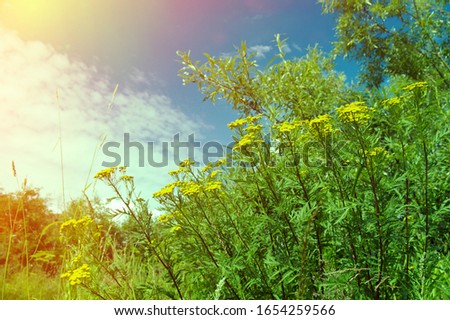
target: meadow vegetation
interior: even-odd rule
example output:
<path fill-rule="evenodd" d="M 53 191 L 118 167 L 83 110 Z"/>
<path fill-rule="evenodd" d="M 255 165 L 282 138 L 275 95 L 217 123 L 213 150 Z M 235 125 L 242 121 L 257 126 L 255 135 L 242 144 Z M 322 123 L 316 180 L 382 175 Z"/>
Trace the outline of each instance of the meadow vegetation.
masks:
<path fill-rule="evenodd" d="M 275 36 L 279 52 L 266 67 L 260 67 L 243 42 L 234 56 L 216 57 L 205 54 L 204 61 L 193 61 L 189 52 L 178 52 L 182 65 L 180 76 L 185 85 L 195 84 L 208 101 L 222 100 L 239 113 L 240 117 L 229 125 L 235 144 L 226 157 L 199 167 L 190 159 L 181 162 L 178 169 L 168 173 L 173 181 L 151 196 L 137 190 L 125 167 L 104 168 L 93 179 L 110 186 L 112 200 L 121 201 L 121 209 L 109 210 L 97 199 L 83 197 L 70 203 L 61 215 L 50 214 L 37 190 L 25 186 L 15 194 L 0 194 L 2 299 L 362 299 L 450 299 L 450 89 L 448 1 L 369 1 L 361 0 L 345 1 L 321 0 L 325 12 L 336 14 L 338 39 L 331 54 L 327 54 L 312 46 L 302 58 L 286 59 L 286 40 Z M 360 62 L 361 75 L 359 84 L 348 84 L 343 74 L 334 70 L 334 60 L 338 54 Z M 150 208 L 148 199 L 152 196 L 160 203 L 159 208 Z M 158 209 L 163 214 L 155 215 L 151 209 Z"/>

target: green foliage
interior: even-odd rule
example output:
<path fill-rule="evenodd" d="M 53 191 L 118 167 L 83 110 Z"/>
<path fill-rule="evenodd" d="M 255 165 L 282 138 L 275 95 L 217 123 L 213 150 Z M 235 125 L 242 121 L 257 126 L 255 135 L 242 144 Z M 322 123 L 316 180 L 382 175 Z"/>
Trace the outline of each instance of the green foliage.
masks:
<path fill-rule="evenodd" d="M 8 277 L 3 287 L 3 298 L 9 300 L 49 300 L 58 299 L 59 295 L 59 277 L 48 275 L 38 270 L 29 273 L 24 269 L 20 270 L 16 270 L 13 272 L 9 271 Z M 0 268 L 0 273 L 4 274 L 5 270 L 3 265 Z"/>
<path fill-rule="evenodd" d="M 338 13 L 336 53 L 350 55 L 362 64 L 364 89 L 346 86 L 344 76 L 333 70 L 333 59 L 313 47 L 300 59 L 286 60 L 284 40 L 276 36 L 279 52 L 264 68 L 259 67 L 244 42 L 233 56 L 215 58 L 205 53 L 205 62 L 192 61 L 189 52 L 178 52 L 183 66 L 180 72 L 184 84 L 196 84 L 207 100 L 222 99 L 239 112 L 239 118 L 228 125 L 235 143 L 227 157 L 197 169 L 191 159 L 182 160 L 178 169 L 168 172 L 174 180 L 154 194 L 162 213 L 154 216 L 147 201 L 136 191 L 133 177 L 127 175 L 125 167 L 105 168 L 94 177 L 109 186 L 122 207 L 112 210 L 91 199 L 73 201 L 63 215 L 64 223 L 53 221 L 35 227 L 38 233 L 28 236 L 29 225 L 38 223 L 22 208 L 41 208 L 33 192 L 15 199 L 1 196 L 2 208 L 9 208 L 2 224 L 9 253 L 16 247 L 28 249 L 14 253 L 18 260 L 46 264 L 58 256 L 58 250 L 50 246 L 49 230 L 59 225 L 60 244 L 67 249 L 59 261 L 62 266 L 60 296 L 69 299 L 450 299 L 450 276 L 450 128 L 449 89 L 447 1 L 345 1 L 323 0 L 324 11 Z M 31 273 L 27 270 L 15 275 L 19 285 L 24 274 L 29 284 Z M 21 240 L 11 237 L 17 230 L 26 236 Z"/>
<path fill-rule="evenodd" d="M 353 58 L 361 64 L 361 81 L 371 86 L 379 87 L 387 76 L 403 75 L 415 81 L 423 80 L 441 83 L 448 89 L 450 85 L 449 79 L 450 71 L 449 63 L 450 51 L 450 39 L 448 1 L 436 0 L 377 0 L 373 1 L 363 0 L 342 1 L 330 0 L 320 0 L 326 13 L 336 13 L 338 17 L 336 30 L 338 39 L 335 45 L 335 53 Z"/>
<path fill-rule="evenodd" d="M 206 63 L 192 62 L 188 53 L 179 53 L 184 65 L 181 74 L 185 83 L 197 83 L 207 99 L 225 99 L 243 115 L 229 125 L 236 143 L 228 157 L 199 169 L 188 159 L 182 162 L 177 170 L 168 172 L 175 180 L 154 194 L 164 213 L 157 218 L 142 214 L 132 181 L 121 167 L 104 169 L 96 177 L 108 183 L 125 205 L 121 213 L 133 219 L 139 251 L 147 249 L 146 261 L 150 264 L 160 263 L 160 282 L 147 286 L 153 297 L 195 299 L 448 299 L 448 242 L 450 180 L 448 156 L 450 151 L 448 92 L 430 82 L 413 82 L 403 77 L 391 78 L 391 86 L 362 94 L 345 86 L 342 76 L 332 71 L 331 61 L 313 47 L 303 59 L 289 61 L 284 59 L 283 42 L 277 37 L 280 53 L 264 70 L 259 70 L 243 44 L 235 57 L 214 58 L 207 55 Z"/>
<path fill-rule="evenodd" d="M 31 291 L 32 283 L 43 281 L 40 277 L 46 278 L 55 276 L 58 272 L 62 259 L 62 248 L 58 240 L 57 215 L 51 213 L 47 206 L 46 200 L 40 197 L 39 190 L 27 187 L 25 181 L 22 190 L 15 193 L 0 194 L 0 265 L 2 269 L 1 283 L 2 291 L 2 298 L 12 299 L 29 298 L 51 298 L 42 292 Z M 18 288 L 27 288 L 21 293 Z"/>

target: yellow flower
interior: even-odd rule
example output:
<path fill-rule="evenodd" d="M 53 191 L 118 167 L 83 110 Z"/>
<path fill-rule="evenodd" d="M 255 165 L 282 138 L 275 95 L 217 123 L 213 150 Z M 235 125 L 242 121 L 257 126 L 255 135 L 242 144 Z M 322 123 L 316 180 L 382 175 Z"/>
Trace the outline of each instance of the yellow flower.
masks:
<path fill-rule="evenodd" d="M 133 176 L 126 175 L 122 175 L 120 179 L 126 181 L 131 181 L 133 180 Z"/>
<path fill-rule="evenodd" d="M 180 231 L 182 229 L 180 225 L 176 225 L 171 228 L 171 232 L 175 233 L 176 232 Z"/>
<path fill-rule="evenodd" d="M 324 115 L 319 116 L 316 118 L 311 120 L 309 123 L 310 128 L 313 130 L 313 134 L 317 136 L 317 135 L 329 133 L 333 131 L 333 128 L 331 122 L 332 119 L 330 115 L 326 114 Z"/>
<path fill-rule="evenodd" d="M 246 119 L 238 119 L 228 124 L 228 127 L 231 129 L 235 129 L 233 128 L 239 127 L 247 123 Z"/>
<path fill-rule="evenodd" d="M 179 165 L 180 167 L 185 168 L 190 167 L 190 166 L 195 164 L 195 161 L 189 160 L 191 159 L 187 159 L 182 161 L 181 161 Z"/>
<path fill-rule="evenodd" d="M 67 228 L 70 228 L 77 229 L 86 227 L 93 222 L 91 218 L 89 216 L 85 216 L 78 220 L 72 219 L 66 221 L 61 224 L 60 229 L 60 233 L 64 233 Z"/>
<path fill-rule="evenodd" d="M 81 254 L 78 254 L 77 256 L 73 258 L 72 262 L 74 263 L 78 263 L 81 259 Z"/>
<path fill-rule="evenodd" d="M 367 156 L 372 157 L 379 156 L 377 155 L 382 155 L 386 154 L 386 150 L 380 147 L 376 147 L 369 151 L 367 151 L 365 152 Z"/>
<path fill-rule="evenodd" d="M 249 124 L 253 123 L 262 118 L 263 114 L 259 114 L 255 116 L 249 116 L 245 118 L 241 119 L 238 119 L 228 124 L 228 126 L 231 130 L 232 129 L 243 126 L 245 124 Z"/>
<path fill-rule="evenodd" d="M 217 176 L 221 171 L 222 170 L 216 170 L 212 172 L 211 172 L 209 176 L 211 178 L 213 178 Z"/>
<path fill-rule="evenodd" d="M 198 184 L 194 182 L 188 182 L 184 184 L 180 191 L 181 191 L 182 194 L 187 196 L 190 195 L 198 194 L 200 192 L 201 186 Z"/>
<path fill-rule="evenodd" d="M 91 273 L 89 265 L 85 264 L 82 265 L 82 266 L 74 270 L 70 270 L 67 272 L 61 275 L 61 278 L 68 278 L 69 282 L 72 286 L 78 285 L 90 279 L 91 275 Z"/>
<path fill-rule="evenodd" d="M 168 174 L 174 176 L 172 175 L 177 175 L 183 170 L 179 169 L 176 169 L 178 170 L 172 170 L 168 172 Z"/>
<path fill-rule="evenodd" d="M 302 123 L 300 121 L 296 121 L 292 122 L 285 121 L 280 124 L 275 125 L 274 127 L 279 129 L 278 130 L 281 132 L 283 132 L 287 133 L 292 131 L 298 127 L 301 126 Z"/>
<path fill-rule="evenodd" d="M 261 125 L 252 125 L 254 124 L 250 125 L 246 128 L 245 127 L 246 132 L 258 132 L 264 127 Z"/>
<path fill-rule="evenodd" d="M 251 116 L 247 117 L 249 122 L 254 122 L 261 119 L 264 116 L 261 114 L 259 114 L 255 116 Z"/>
<path fill-rule="evenodd" d="M 116 168 L 117 167 L 109 167 L 111 168 L 107 168 L 100 171 L 93 177 L 97 179 L 102 179 L 104 178 L 109 179 L 114 172 L 115 172 Z"/>
<path fill-rule="evenodd" d="M 208 182 L 205 188 L 205 191 L 209 191 L 220 190 L 222 187 L 222 183 L 220 181 L 216 181 L 214 182 Z"/>
<path fill-rule="evenodd" d="M 391 107 L 397 105 L 401 103 L 401 98 L 399 97 L 392 97 L 394 98 L 390 98 L 383 101 L 383 103 L 384 103 L 389 106 Z"/>
<path fill-rule="evenodd" d="M 403 90 L 410 91 L 412 91 L 418 88 L 426 88 L 428 86 L 427 82 L 415 82 L 417 83 L 413 83 L 404 87 L 403 86 Z"/>
<path fill-rule="evenodd" d="M 263 140 L 259 139 L 257 139 L 254 132 L 250 132 L 252 133 L 248 133 L 241 137 L 241 140 L 232 148 L 234 149 L 238 149 L 245 146 L 255 143 L 259 142 L 263 142 Z"/>
<path fill-rule="evenodd" d="M 62 223 L 60 227 L 60 233 L 64 233 L 64 230 L 73 225 L 77 222 L 76 221 L 75 219 L 71 219 L 69 220 L 68 220 Z"/>
<path fill-rule="evenodd" d="M 336 110 L 340 119 L 344 123 L 354 123 L 360 125 L 366 124 L 370 118 L 370 113 L 369 115 L 370 110 L 363 102 L 357 101 L 338 108 Z"/>
<path fill-rule="evenodd" d="M 170 214 L 161 214 L 158 218 L 158 222 L 163 223 L 169 222 L 172 218 L 173 216 Z"/>
<path fill-rule="evenodd" d="M 174 183 L 170 183 L 164 187 L 159 191 L 154 193 L 153 196 L 155 198 L 165 196 L 171 194 L 172 194 L 173 190 L 176 185 Z"/>

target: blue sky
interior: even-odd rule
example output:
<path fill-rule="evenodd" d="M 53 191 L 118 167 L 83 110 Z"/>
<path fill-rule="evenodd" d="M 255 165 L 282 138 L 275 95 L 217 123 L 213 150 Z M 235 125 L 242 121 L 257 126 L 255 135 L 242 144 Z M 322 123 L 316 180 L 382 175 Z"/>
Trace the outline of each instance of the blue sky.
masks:
<path fill-rule="evenodd" d="M 0 125 L 0 133 L 5 138 L 0 143 L 0 186 L 6 191 L 15 191 L 18 183 L 11 173 L 11 161 L 15 161 L 20 182 L 26 177 L 33 186 L 41 187 L 43 195 L 52 197 L 55 210 L 62 207 L 62 195 L 59 143 L 58 104 L 61 111 L 62 141 L 66 199 L 77 198 L 105 159 L 101 152 L 95 153 L 101 135 L 105 134 L 107 141 L 122 141 L 125 131 L 138 141 L 166 141 L 179 131 L 185 137 L 193 132 L 202 143 L 211 140 L 227 143 L 230 133 L 226 125 L 238 116 L 229 106 L 213 106 L 208 102 L 202 102 L 202 97 L 195 86 L 183 86 L 177 72 L 181 67 L 176 54 L 177 50 L 191 50 L 193 58 L 201 59 L 204 52 L 217 56 L 232 52 L 243 41 L 258 54 L 258 63 L 263 66 L 276 52 L 273 35 L 280 34 L 288 40 L 290 58 L 303 56 L 308 46 L 318 44 L 324 51 L 329 51 L 334 37 L 334 16 L 322 15 L 320 5 L 313 0 L 190 0 L 132 0 L 126 1 L 108 0 L 77 1 L 73 0 L 0 0 L 0 58 L 3 62 L 0 68 L 0 111 L 4 120 Z M 136 163 L 128 170 L 135 176 L 138 185 L 148 198 L 170 179 L 166 173 L 172 168 L 139 168 Z M 340 60 L 336 68 L 353 77 L 355 72 L 354 65 Z M 109 108 L 109 101 L 117 83 L 119 87 L 114 104 Z M 98 186 L 88 189 L 103 195 L 106 191 Z"/>

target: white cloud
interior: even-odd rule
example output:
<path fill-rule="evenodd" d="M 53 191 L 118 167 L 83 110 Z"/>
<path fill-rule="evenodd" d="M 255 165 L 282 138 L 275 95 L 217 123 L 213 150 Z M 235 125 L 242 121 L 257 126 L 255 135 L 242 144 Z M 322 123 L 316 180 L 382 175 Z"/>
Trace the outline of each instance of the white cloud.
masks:
<path fill-rule="evenodd" d="M 294 48 L 298 51 L 301 52 L 304 50 L 297 44 L 293 44 Z"/>
<path fill-rule="evenodd" d="M 255 45 L 248 48 L 248 52 L 251 53 L 255 53 L 255 59 L 262 59 L 266 57 L 266 53 L 270 52 L 273 48 L 271 46 L 265 45 Z M 236 55 L 237 51 L 233 52 L 225 52 L 221 53 L 220 57 L 224 58 L 228 57 L 232 57 Z"/>
<path fill-rule="evenodd" d="M 108 108 L 115 85 L 114 81 L 100 71 L 94 66 L 90 66 L 57 52 L 54 48 L 39 41 L 23 41 L 15 32 L 0 28 L 0 119 L 0 187 L 9 192 L 17 190 L 17 183 L 11 172 L 11 160 L 15 162 L 18 176 L 22 179 L 27 177 L 29 183 L 42 189 L 42 194 L 55 198 L 60 207 L 62 193 L 59 148 L 59 134 L 58 103 L 61 109 L 62 142 L 66 200 L 80 196 L 87 180 L 92 181 L 91 177 L 101 168 L 101 162 L 108 159 L 99 150 L 91 168 L 91 163 L 101 135 L 107 134 L 106 140 L 123 143 L 123 133 L 130 132 L 131 139 L 143 142 L 169 140 L 176 132 L 181 132 L 184 140 L 187 135 L 193 132 L 200 138 L 199 129 L 202 125 L 198 120 L 194 120 L 179 110 L 168 97 L 160 94 L 152 94 L 141 89 L 120 86 L 111 109 Z M 168 168 L 140 168 L 132 166 L 129 173 L 136 176 L 137 184 L 148 197 L 170 179 L 167 174 Z M 135 83 L 144 85 L 153 80 L 137 69 L 132 72 L 130 79 Z M 157 149 L 156 160 L 162 151 Z M 57 103 L 56 92 L 59 98 Z"/>
<path fill-rule="evenodd" d="M 271 51 L 272 49 L 272 47 L 271 46 L 263 45 L 254 45 L 256 46 L 252 46 L 249 48 L 249 52 L 256 53 L 255 59 L 256 58 L 265 58 L 265 54 Z"/>
<path fill-rule="evenodd" d="M 291 53 L 292 51 L 292 50 L 288 44 L 286 43 L 284 43 L 282 47 L 282 48 L 285 54 L 286 53 Z"/>

